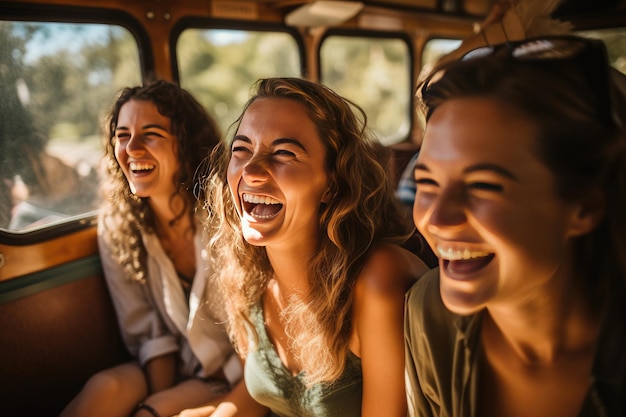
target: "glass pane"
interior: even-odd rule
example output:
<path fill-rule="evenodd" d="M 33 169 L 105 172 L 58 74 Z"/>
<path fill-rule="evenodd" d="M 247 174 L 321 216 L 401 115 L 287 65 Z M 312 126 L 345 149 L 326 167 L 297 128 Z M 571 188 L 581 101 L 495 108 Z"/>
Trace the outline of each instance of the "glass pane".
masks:
<path fill-rule="evenodd" d="M 428 71 L 440 57 L 456 49 L 461 45 L 462 41 L 453 39 L 431 39 L 425 43 L 422 55 L 422 71 Z"/>
<path fill-rule="evenodd" d="M 101 124 L 105 113 L 112 104 L 115 93 L 123 86 L 139 84 L 141 79 L 137 42 L 125 28 L 111 25 L 0 21 L 0 173 L 0 228 L 16 232 L 30 231 L 51 224 L 92 213 L 97 207 L 97 166 L 102 154 L 102 135 Z"/>
<path fill-rule="evenodd" d="M 402 141 L 407 137 L 410 129 L 411 95 L 412 97 L 410 53 L 407 43 L 401 39 L 337 36 L 330 36 L 323 41 L 320 52 L 321 78 L 322 82 L 343 96 L 358 104 L 367 114 L 369 127 L 373 130 L 383 144 L 388 145 Z"/>
<path fill-rule="evenodd" d="M 295 40 L 289 33 L 214 29 L 187 29 L 182 32 L 177 42 L 177 62 L 181 86 L 191 92 L 217 120 L 223 132 L 234 122 L 241 112 L 250 95 L 252 84 L 260 78 L 275 76 L 284 76 L 299 77 L 301 68 L 299 50 Z"/>
<path fill-rule="evenodd" d="M 606 45 L 608 52 L 610 61 L 614 68 L 615 68 L 626 75 L 626 28 L 613 28 L 609 29 L 604 29 L 589 31 L 584 31 L 578 32 L 579 35 L 602 40 Z"/>

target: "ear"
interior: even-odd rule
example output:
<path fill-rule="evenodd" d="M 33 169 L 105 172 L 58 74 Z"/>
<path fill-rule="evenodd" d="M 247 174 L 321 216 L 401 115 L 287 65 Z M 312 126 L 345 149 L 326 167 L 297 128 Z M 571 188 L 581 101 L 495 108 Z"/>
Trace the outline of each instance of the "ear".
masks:
<path fill-rule="evenodd" d="M 567 237 L 576 237 L 584 235 L 592 231 L 600 222 L 603 218 L 605 213 L 605 206 L 606 202 L 604 194 L 600 190 L 596 189 L 587 194 L 581 201 L 574 206 L 570 220 L 568 230 Z"/>

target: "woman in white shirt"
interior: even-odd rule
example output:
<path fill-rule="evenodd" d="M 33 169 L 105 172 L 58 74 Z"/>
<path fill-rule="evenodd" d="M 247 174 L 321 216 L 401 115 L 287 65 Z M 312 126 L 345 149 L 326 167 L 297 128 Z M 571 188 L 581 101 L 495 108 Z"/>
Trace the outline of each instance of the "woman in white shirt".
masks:
<path fill-rule="evenodd" d="M 103 198 L 98 227 L 98 240 L 105 275 L 117 314 L 123 339 L 134 361 L 102 371 L 91 378 L 80 393 L 67 407 L 62 416 L 169 416 L 183 409 L 203 404 L 228 390 L 241 377 L 241 366 L 223 327 L 215 292 L 207 286 L 206 256 L 200 216 L 203 211 L 193 193 L 202 191 L 196 184 L 195 171 L 219 140 L 219 131 L 215 123 L 200 104 L 185 90 L 169 82 L 157 81 L 148 85 L 124 89 L 115 103 L 109 117 L 102 186 Z"/>

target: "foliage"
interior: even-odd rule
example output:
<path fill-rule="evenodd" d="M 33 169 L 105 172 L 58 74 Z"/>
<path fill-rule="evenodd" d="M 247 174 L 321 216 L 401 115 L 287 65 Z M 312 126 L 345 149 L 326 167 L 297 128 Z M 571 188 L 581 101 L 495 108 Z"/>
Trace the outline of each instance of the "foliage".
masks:
<path fill-rule="evenodd" d="M 218 121 L 223 132 L 236 120 L 249 97 L 251 88 L 254 82 L 263 77 L 276 76 L 300 76 L 300 62 L 295 41 L 288 33 L 203 29 L 189 29 L 183 31 L 177 43 L 177 62 L 179 69 L 181 86 L 189 90 L 207 109 Z"/>
<path fill-rule="evenodd" d="M 101 155 L 101 119 L 111 105 L 115 94 L 121 87 L 141 83 L 141 75 L 137 45 L 130 33 L 121 27 L 105 25 L 15 22 L 0 21 L 0 93 L 3 98 L 0 102 L 0 228 L 13 228 L 23 202 L 28 202 L 27 210 L 29 221 L 35 221 L 44 216 L 60 217 L 83 213 L 95 207 L 95 166 Z"/>

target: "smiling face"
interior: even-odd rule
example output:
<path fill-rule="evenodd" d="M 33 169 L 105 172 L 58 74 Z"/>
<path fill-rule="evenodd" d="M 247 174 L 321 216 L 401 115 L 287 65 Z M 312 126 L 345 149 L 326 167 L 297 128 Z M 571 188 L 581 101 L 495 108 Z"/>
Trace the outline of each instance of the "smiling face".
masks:
<path fill-rule="evenodd" d="M 174 178 L 179 168 L 179 162 L 176 155 L 176 138 L 171 135 L 170 119 L 160 114 L 155 104 L 149 101 L 137 100 L 130 100 L 120 108 L 117 125 L 115 131 L 115 156 L 134 194 L 140 197 L 153 197 L 162 196 L 169 198 L 175 190 L 174 185 Z"/>
<path fill-rule="evenodd" d="M 310 245 L 317 240 L 319 232 L 319 210 L 327 184 L 325 164 L 326 151 L 315 125 L 308 115 L 304 104 L 288 99 L 261 98 L 255 100 L 245 112 L 233 141 L 232 152 L 227 175 L 229 187 L 241 218 L 244 238 L 251 244 L 262 246 L 285 243 Z"/>
<path fill-rule="evenodd" d="M 467 314 L 503 303 L 523 305 L 537 299 L 562 273 L 570 238 L 578 232 L 575 227 L 580 207 L 566 203 L 556 196 L 554 176 L 539 159 L 535 150 L 537 133 L 529 121 L 515 114 L 506 105 L 484 98 L 451 99 L 436 109 L 429 121 L 415 171 L 417 191 L 413 214 L 416 225 L 440 258 L 441 295 L 445 305 L 455 313 Z"/>

